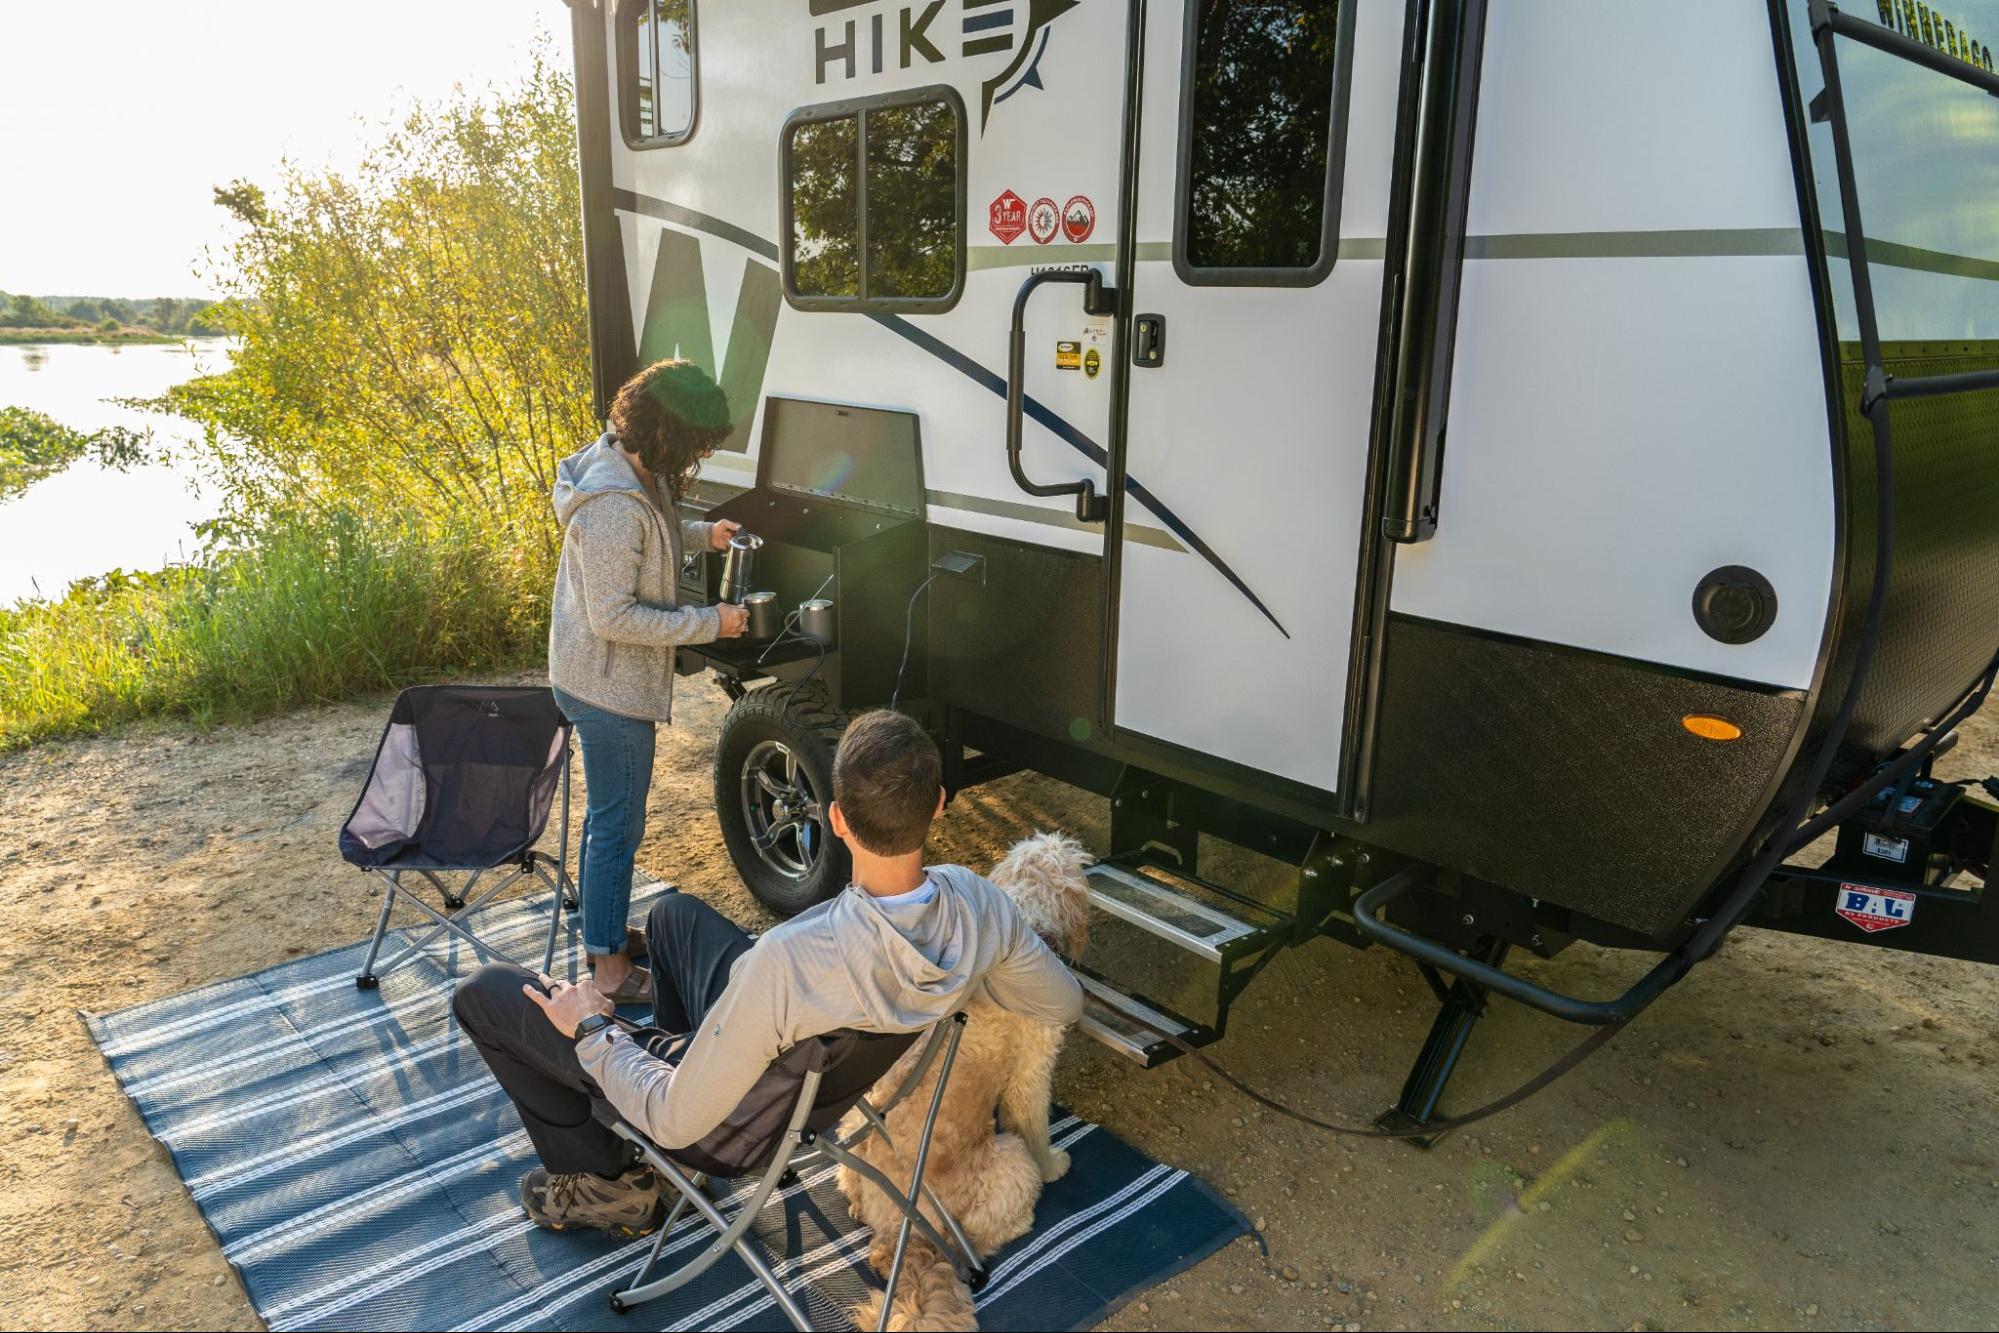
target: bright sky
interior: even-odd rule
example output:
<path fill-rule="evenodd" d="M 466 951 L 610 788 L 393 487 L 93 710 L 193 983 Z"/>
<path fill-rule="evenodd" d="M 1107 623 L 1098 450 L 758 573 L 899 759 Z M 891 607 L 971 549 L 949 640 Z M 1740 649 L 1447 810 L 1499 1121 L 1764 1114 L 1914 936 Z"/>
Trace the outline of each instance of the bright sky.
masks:
<path fill-rule="evenodd" d="M 3 0 L 0 11 L 0 291 L 140 297 L 213 294 L 195 270 L 203 250 L 222 241 L 224 214 L 212 202 L 211 187 L 241 177 L 269 185 L 281 157 L 312 165 L 350 165 L 375 124 L 390 118 L 412 98 L 433 100 L 458 83 L 475 90 L 521 70 L 537 31 L 548 33 L 556 60 L 569 62 L 568 13 L 561 0 L 150 0 Z"/>

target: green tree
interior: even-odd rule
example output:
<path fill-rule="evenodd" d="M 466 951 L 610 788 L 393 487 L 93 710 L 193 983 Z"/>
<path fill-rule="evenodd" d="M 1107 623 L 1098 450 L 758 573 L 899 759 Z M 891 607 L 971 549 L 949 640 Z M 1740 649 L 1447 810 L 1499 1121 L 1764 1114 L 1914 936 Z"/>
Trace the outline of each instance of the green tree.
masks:
<path fill-rule="evenodd" d="M 431 514 L 476 513 L 550 559 L 557 541 L 547 499 L 557 460 L 593 437 L 571 81 L 542 55 L 518 89 L 410 111 L 349 176 L 289 172 L 272 192 L 242 180 L 216 190 L 216 200 L 242 228 L 219 279 L 231 300 L 202 313 L 241 339 L 228 373 L 176 389 L 169 401 L 198 421 L 246 513 L 355 502 Z"/>

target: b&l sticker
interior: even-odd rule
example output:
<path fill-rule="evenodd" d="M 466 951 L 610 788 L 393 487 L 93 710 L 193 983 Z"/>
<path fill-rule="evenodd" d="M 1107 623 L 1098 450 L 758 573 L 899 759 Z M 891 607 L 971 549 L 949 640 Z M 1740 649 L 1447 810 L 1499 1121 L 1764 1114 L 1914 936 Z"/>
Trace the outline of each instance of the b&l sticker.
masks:
<path fill-rule="evenodd" d="M 1010 244 L 1027 230 L 1027 206 L 1024 200 L 1012 191 L 1008 189 L 992 201 L 989 210 L 989 229 L 1003 244 Z"/>
<path fill-rule="evenodd" d="M 1037 244 L 1049 244 L 1060 230 L 1061 212 L 1053 199 L 1044 196 L 1036 200 L 1030 207 L 1027 218 L 1028 232 Z"/>
<path fill-rule="evenodd" d="M 1868 933 L 1906 926 L 1912 921 L 1918 898 L 1914 893 L 1842 882 L 1835 904 L 1836 913 Z"/>
<path fill-rule="evenodd" d="M 1081 342 L 1064 340 L 1056 342 L 1056 369 L 1061 370 L 1077 370 L 1083 367 L 1083 358 Z"/>

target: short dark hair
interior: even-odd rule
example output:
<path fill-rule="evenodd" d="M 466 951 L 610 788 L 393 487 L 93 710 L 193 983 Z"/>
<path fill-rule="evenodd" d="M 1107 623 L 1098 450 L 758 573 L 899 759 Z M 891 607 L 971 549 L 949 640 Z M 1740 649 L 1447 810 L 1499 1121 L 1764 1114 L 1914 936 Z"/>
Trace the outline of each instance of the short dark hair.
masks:
<path fill-rule="evenodd" d="M 863 713 L 848 726 L 836 750 L 833 767 L 834 796 L 856 841 L 868 851 L 881 856 L 904 855 L 921 849 L 935 810 L 941 783 L 941 756 L 933 740 L 915 719 L 889 709 Z"/>

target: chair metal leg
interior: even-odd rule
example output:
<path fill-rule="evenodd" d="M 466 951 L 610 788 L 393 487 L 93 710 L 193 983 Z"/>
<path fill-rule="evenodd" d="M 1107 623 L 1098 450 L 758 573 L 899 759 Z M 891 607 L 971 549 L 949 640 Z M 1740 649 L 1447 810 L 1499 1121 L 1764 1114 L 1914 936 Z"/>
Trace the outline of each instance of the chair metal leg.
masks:
<path fill-rule="evenodd" d="M 541 972 L 544 976 L 551 975 L 564 902 L 564 890 L 559 878 L 551 878 L 544 866 L 537 864 L 535 873 L 538 879 L 547 884 L 551 891 L 550 922 L 545 944 L 544 957 Z"/>
<path fill-rule="evenodd" d="M 886 1174 L 872 1164 L 847 1152 L 840 1146 L 822 1138 L 821 1143 L 827 1155 L 840 1164 L 851 1169 L 875 1186 L 910 1220 L 921 1234 L 956 1266 L 963 1264 L 969 1268 L 969 1245 L 963 1252 L 965 1259 L 958 1258 L 956 1248 L 920 1211 L 913 1214 L 908 1199 Z M 941 1214 L 949 1215 L 932 1196 L 926 1195 Z"/>
<path fill-rule="evenodd" d="M 926 1181 L 922 1186 L 923 1197 L 943 1220 L 962 1253 L 970 1260 L 974 1255 L 973 1247 L 953 1215 L 944 1205 Z M 856 1109 L 868 1123 L 868 1128 L 880 1137 L 891 1151 L 898 1151 L 886 1123 L 867 1098 L 863 1097 L 856 1104 Z M 866 1137 L 864 1132 L 856 1135 L 854 1142 L 859 1142 Z"/>
<path fill-rule="evenodd" d="M 577 878 L 572 881 L 568 871 L 570 821 L 572 816 L 571 793 L 571 741 L 565 737 L 564 745 L 562 779 L 562 809 L 559 836 L 558 866 L 563 906 L 571 912 L 579 911 L 580 904 L 576 894 L 576 885 L 581 876 L 580 851 Z"/>
<path fill-rule="evenodd" d="M 382 907 L 370 944 L 368 955 L 362 970 L 355 978 L 357 989 L 370 990 L 379 987 L 379 978 L 373 970 L 390 918 L 395 896 L 399 888 L 397 875 L 386 872 L 374 871 L 385 883 Z"/>
<path fill-rule="evenodd" d="M 435 923 L 424 936 L 408 946 L 383 967 L 378 975 L 383 975 L 418 955 L 442 934 L 449 932 L 465 940 L 483 962 L 489 955 L 511 962 L 516 961 L 503 951 L 479 939 L 465 923 L 465 919 L 529 872 L 523 868 L 494 884 L 453 914 L 447 915 L 432 908 L 414 893 L 405 893 L 406 900 Z"/>
<path fill-rule="evenodd" d="M 937 1081 L 916 1149 L 909 1195 L 884 1291 L 878 1325 L 878 1333 L 886 1333 L 891 1315 L 891 1305 L 904 1261 L 914 1222 L 919 1215 L 923 1176 L 932 1139 L 935 1121 L 939 1113 L 965 1021 L 964 1014 L 953 1014 L 949 1041 L 944 1051 Z"/>
<path fill-rule="evenodd" d="M 701 1185 L 629 1126 L 619 1124 L 614 1131 L 636 1145 L 653 1169 L 679 1191 L 682 1204 L 695 1208 L 719 1233 L 699 1256 L 668 1275 L 649 1282 L 641 1281 L 651 1266 L 651 1259 L 641 1268 L 634 1283 L 609 1297 L 612 1310 L 622 1313 L 651 1298 L 679 1288 L 700 1275 L 733 1250 L 767 1290 L 795 1328 L 808 1333 L 812 1325 L 802 1308 L 751 1244 L 744 1243 L 747 1232 L 788 1169 L 795 1147 L 780 1154 L 766 1169 L 757 1186 L 731 1219 L 706 1197 Z M 817 1071 L 806 1074 L 785 1140 L 792 1145 L 800 1144 L 805 1121 L 818 1089 L 820 1075 Z"/>

